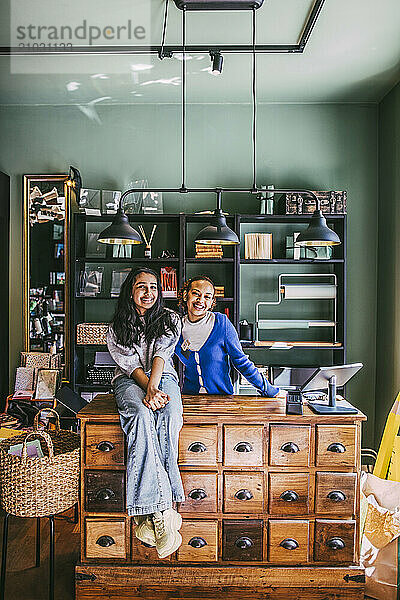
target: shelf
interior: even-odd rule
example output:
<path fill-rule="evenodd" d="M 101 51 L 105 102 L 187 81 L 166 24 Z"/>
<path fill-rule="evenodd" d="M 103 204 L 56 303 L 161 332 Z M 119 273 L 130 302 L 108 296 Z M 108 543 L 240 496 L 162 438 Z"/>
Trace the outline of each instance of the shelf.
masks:
<path fill-rule="evenodd" d="M 216 296 L 215 298 L 218 303 L 218 301 L 227 302 L 234 302 L 234 298 L 230 297 L 220 297 Z"/>
<path fill-rule="evenodd" d="M 154 263 L 178 263 L 179 259 L 175 257 L 173 258 L 144 258 L 146 257 L 138 258 L 119 258 L 115 257 L 109 258 L 97 257 L 93 258 L 83 257 L 75 258 L 75 262 L 80 263 L 80 262 L 93 263 L 135 263 L 133 264 L 147 262 Z"/>
<path fill-rule="evenodd" d="M 198 264 L 207 263 L 221 263 L 219 262 L 228 263 L 232 263 L 234 262 L 234 258 L 204 258 L 200 259 L 192 258 L 187 258 L 185 262 L 189 264 L 193 264 L 200 263 Z"/>
<path fill-rule="evenodd" d="M 264 222 L 268 223 L 269 222 L 308 222 L 311 218 L 313 214 L 309 214 L 293 215 L 295 214 L 288 215 L 284 214 L 280 215 L 276 214 L 271 215 L 259 214 L 250 215 L 244 214 L 239 215 L 241 224 L 243 223 Z M 347 214 L 328 214 L 324 213 L 323 217 L 325 217 L 327 221 L 343 221 Z"/>
<path fill-rule="evenodd" d="M 98 392 L 110 391 L 112 387 L 110 383 L 110 385 L 98 385 L 82 383 L 76 383 L 76 387 L 80 389 L 83 389 L 89 391 L 100 391 Z"/>
<path fill-rule="evenodd" d="M 130 213 L 127 215 L 131 223 L 138 222 L 154 222 L 158 221 L 163 222 L 172 222 L 179 221 L 180 213 L 155 213 L 151 214 L 139 213 Z M 105 223 L 110 222 L 115 218 L 115 214 L 111 214 L 98 216 L 92 215 L 87 215 L 83 212 L 79 212 L 74 215 L 80 220 L 85 221 L 86 219 L 91 222 Z M 140 191 L 139 187 L 137 191 Z"/>
<path fill-rule="evenodd" d="M 276 259 L 240 259 L 240 264 L 326 264 L 326 263 L 330 264 L 335 263 L 344 264 L 344 259 L 289 259 L 280 258 Z"/>

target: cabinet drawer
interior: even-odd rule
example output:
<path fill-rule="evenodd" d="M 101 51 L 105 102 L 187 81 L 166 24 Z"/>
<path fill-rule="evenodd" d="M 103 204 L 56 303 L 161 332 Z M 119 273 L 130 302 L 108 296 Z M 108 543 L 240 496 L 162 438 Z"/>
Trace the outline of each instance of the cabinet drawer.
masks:
<path fill-rule="evenodd" d="M 217 425 L 198 426 L 184 425 L 179 436 L 179 463 L 186 465 L 199 465 L 216 466 L 217 462 Z"/>
<path fill-rule="evenodd" d="M 278 563 L 305 563 L 309 561 L 309 522 L 297 520 L 269 520 L 268 543 L 268 561 Z"/>
<path fill-rule="evenodd" d="M 353 516 L 355 508 L 355 499 L 356 485 L 357 477 L 355 473 L 316 472 L 315 513 L 344 515 Z"/>
<path fill-rule="evenodd" d="M 131 523 L 132 527 L 131 546 L 132 549 L 131 554 L 133 562 L 144 563 L 149 563 L 153 564 L 158 563 L 170 563 L 174 556 L 173 554 L 163 559 L 159 558 L 155 547 L 150 547 L 146 545 L 137 538 L 134 533 L 135 527 L 133 517 Z"/>
<path fill-rule="evenodd" d="M 125 446 L 124 435 L 122 430 L 119 424 L 88 423 L 85 428 L 85 464 L 88 466 L 105 466 L 124 465 Z"/>
<path fill-rule="evenodd" d="M 231 513 L 263 513 L 263 490 L 264 484 L 263 477 L 263 473 L 249 473 L 245 472 L 239 473 L 228 473 L 224 472 L 224 512 Z"/>
<path fill-rule="evenodd" d="M 126 559 L 128 555 L 127 528 L 127 523 L 126 519 L 114 520 L 88 519 L 85 520 L 85 552 L 86 558 L 117 559 Z"/>
<path fill-rule="evenodd" d="M 309 510 L 309 474 L 305 473 L 269 473 L 269 511 L 271 514 L 294 515 L 308 514 Z"/>
<path fill-rule="evenodd" d="M 311 427 L 303 425 L 270 425 L 270 456 L 269 461 L 271 466 L 309 466 L 310 462 L 310 449 Z"/>
<path fill-rule="evenodd" d="M 208 473 L 181 471 L 186 500 L 179 505 L 179 512 L 217 512 L 217 473 Z"/>
<path fill-rule="evenodd" d="M 263 426 L 250 426 L 242 425 L 236 426 L 228 425 L 224 427 L 224 466 L 263 466 Z"/>
<path fill-rule="evenodd" d="M 91 471 L 87 470 L 84 474 L 84 486 L 85 510 L 89 512 L 125 512 L 125 472 L 121 471 L 105 471 L 95 470 Z"/>
<path fill-rule="evenodd" d="M 347 466 L 351 467 L 355 465 L 355 455 L 356 425 L 318 425 L 316 435 L 316 466 Z"/>
<path fill-rule="evenodd" d="M 204 562 L 215 562 L 218 557 L 217 543 L 218 522 L 210 520 L 199 521 L 184 521 L 181 528 L 182 544 L 178 551 L 178 561 Z"/>
<path fill-rule="evenodd" d="M 315 561 L 327 562 L 350 563 L 354 561 L 355 530 L 355 521 L 344 521 L 316 520 L 315 525 L 314 556 Z"/>
<path fill-rule="evenodd" d="M 228 561 L 262 561 L 263 555 L 263 523 L 261 520 L 247 521 L 223 521 L 223 542 L 222 559 Z"/>

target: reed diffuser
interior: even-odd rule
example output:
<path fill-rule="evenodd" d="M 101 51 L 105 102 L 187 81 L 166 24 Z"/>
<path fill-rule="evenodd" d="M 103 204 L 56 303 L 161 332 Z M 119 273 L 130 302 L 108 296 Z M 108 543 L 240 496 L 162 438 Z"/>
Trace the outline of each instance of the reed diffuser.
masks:
<path fill-rule="evenodd" d="M 155 231 L 156 231 L 157 226 L 158 225 L 154 224 L 150 235 L 150 238 L 148 239 L 145 231 L 143 226 L 139 224 L 139 229 L 142 236 L 146 245 L 145 248 L 144 254 L 145 258 L 151 258 L 151 246 Z"/>

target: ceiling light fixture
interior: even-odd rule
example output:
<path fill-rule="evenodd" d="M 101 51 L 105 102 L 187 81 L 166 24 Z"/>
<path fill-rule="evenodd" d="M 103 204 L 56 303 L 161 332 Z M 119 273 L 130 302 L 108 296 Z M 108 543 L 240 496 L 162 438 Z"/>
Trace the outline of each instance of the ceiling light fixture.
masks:
<path fill-rule="evenodd" d="M 110 226 L 103 230 L 98 237 L 98 242 L 109 244 L 130 245 L 134 245 L 143 243 L 142 238 L 136 229 L 135 229 L 129 224 L 129 220 L 123 209 L 123 202 L 121 196 L 120 204 L 116 214 Z"/>
<path fill-rule="evenodd" d="M 210 50 L 210 55 L 212 63 L 212 67 L 211 71 L 213 75 L 218 75 L 222 73 L 223 63 L 223 57 L 220 51 L 218 50 Z"/>
<path fill-rule="evenodd" d="M 216 207 L 208 225 L 200 231 L 196 238 L 197 243 L 204 244 L 239 245 L 239 240 L 235 232 L 227 226 L 225 217 L 222 211 L 222 192 L 255 194 L 263 190 L 257 187 L 256 178 L 256 27 L 255 11 L 262 5 L 263 0 L 192 0 L 174 0 L 177 7 L 182 10 L 182 60 L 181 151 L 182 184 L 180 188 L 146 188 L 146 192 L 185 193 L 191 192 L 198 193 L 215 193 L 217 197 Z M 225 188 L 187 188 L 185 184 L 186 124 L 186 10 L 237 10 L 252 9 L 252 103 L 253 107 L 252 130 L 253 178 L 252 187 L 239 189 Z M 309 190 L 303 189 L 296 190 L 283 188 L 275 188 L 270 194 L 297 194 L 311 197 L 315 200 L 316 208 L 308 228 L 297 237 L 296 245 L 323 246 L 340 244 L 340 240 L 336 233 L 327 227 L 326 220 L 320 211 L 320 201 L 315 193 Z M 137 188 L 131 188 L 122 194 L 118 210 L 112 225 L 102 232 L 98 239 L 101 243 L 120 244 L 138 244 L 143 242 L 138 232 L 129 225 L 128 218 L 123 210 L 123 201 L 129 194 L 137 192 Z M 166 0 L 166 7 L 164 23 L 161 59 L 168 55 L 164 51 L 168 0 Z"/>
<path fill-rule="evenodd" d="M 217 199 L 217 205 L 209 224 L 198 233 L 195 239 L 196 244 L 208 245 L 212 244 L 231 245 L 236 245 L 240 244 L 239 238 L 235 232 L 227 226 L 226 219 L 222 211 L 222 189 L 216 189 Z"/>

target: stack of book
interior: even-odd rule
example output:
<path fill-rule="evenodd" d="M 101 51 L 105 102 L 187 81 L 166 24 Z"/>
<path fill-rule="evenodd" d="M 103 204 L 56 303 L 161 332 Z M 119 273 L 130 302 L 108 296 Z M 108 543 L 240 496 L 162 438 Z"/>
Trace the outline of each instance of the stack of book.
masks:
<path fill-rule="evenodd" d="M 224 290 L 224 286 L 215 286 L 215 296 L 218 297 L 224 297 L 225 293 Z"/>
<path fill-rule="evenodd" d="M 272 233 L 245 233 L 245 259 L 272 259 Z"/>
<path fill-rule="evenodd" d="M 196 250 L 195 258 L 223 258 L 223 252 L 222 245 L 218 244 L 209 244 L 205 245 L 201 244 L 195 244 Z"/>

